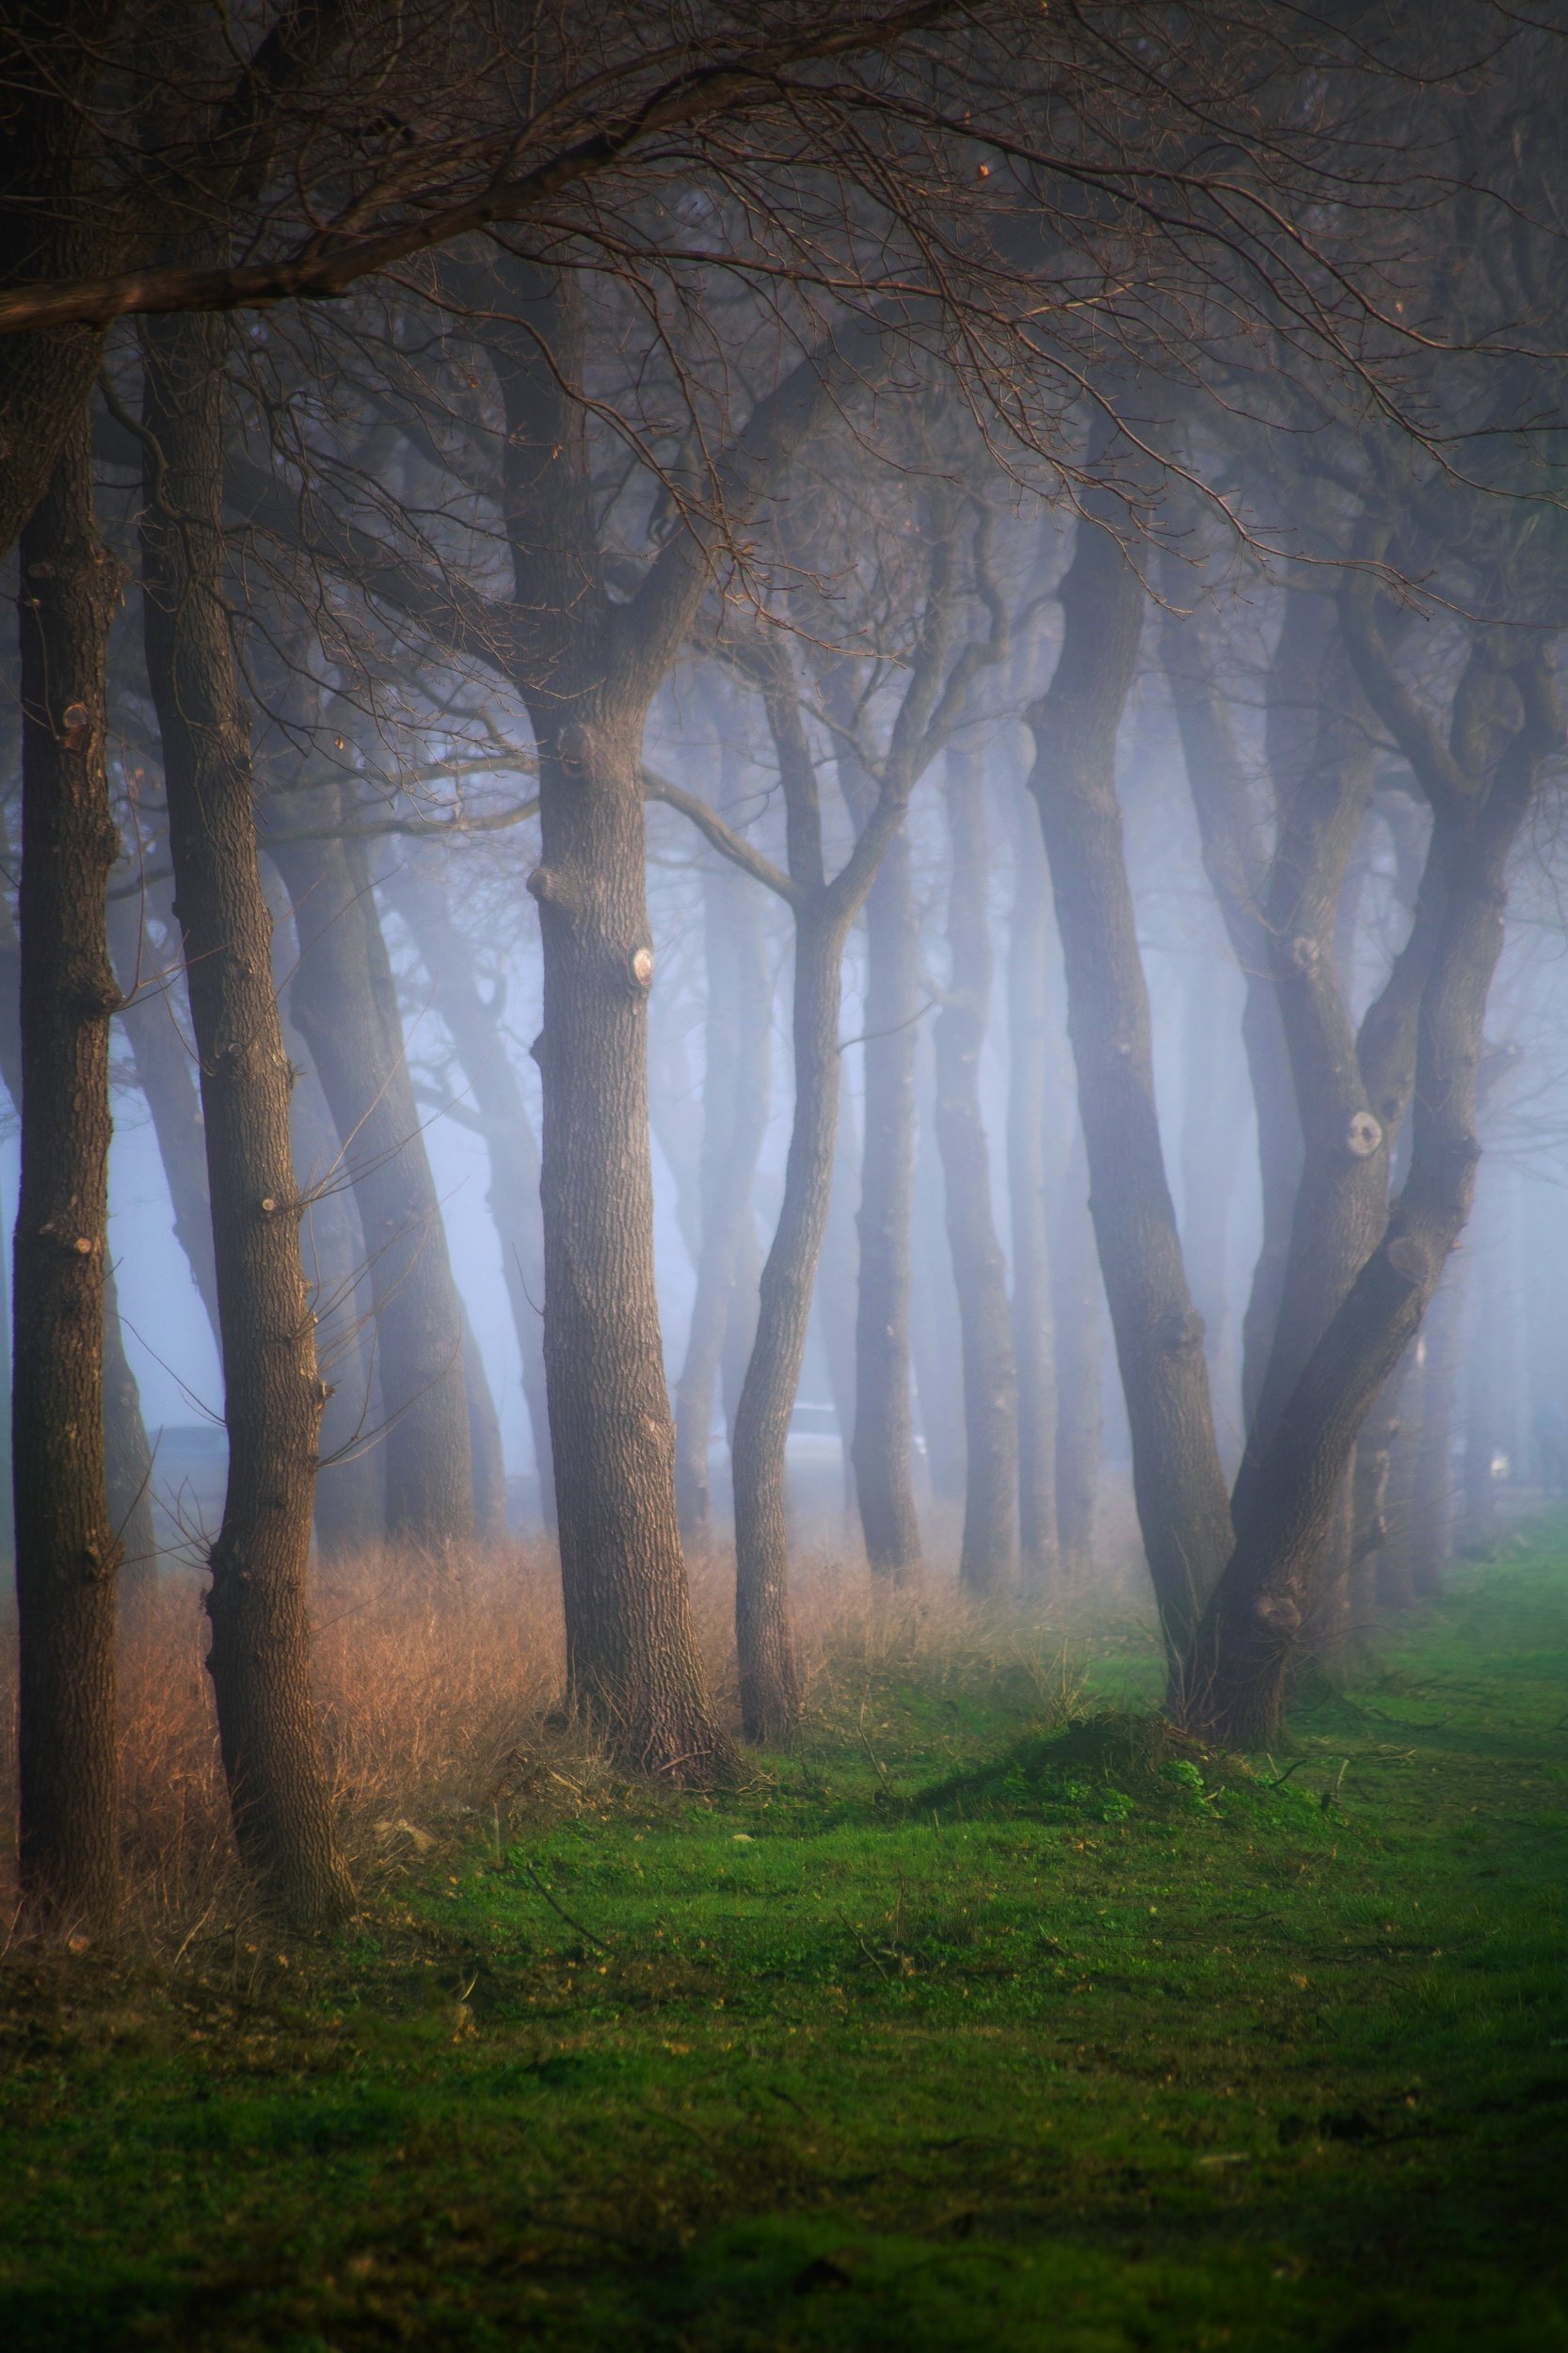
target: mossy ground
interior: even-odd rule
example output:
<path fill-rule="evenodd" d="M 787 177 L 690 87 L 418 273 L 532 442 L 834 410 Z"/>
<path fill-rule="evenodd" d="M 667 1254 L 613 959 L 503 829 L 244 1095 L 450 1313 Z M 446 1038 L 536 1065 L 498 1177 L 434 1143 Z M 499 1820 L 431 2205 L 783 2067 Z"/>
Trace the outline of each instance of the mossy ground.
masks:
<path fill-rule="evenodd" d="M 1101 1682 L 1110 1712 L 1051 1730 L 1029 1679 L 872 1676 L 858 1704 L 743 1791 L 706 1802 L 623 1794 L 576 1817 L 410 1850 L 346 1937 L 299 1947 L 198 1938 L 176 1968 L 14 1956 L 0 1979 L 1 2343 L 20 2346 L 435 2347 L 839 2348 L 1188 2348 L 1568 2347 L 1568 1562 L 1552 1549 L 1523 1550 L 1455 1580 L 1349 1689 L 1301 1708 L 1289 1754 L 1251 1769 L 1180 1748 L 1138 1717 L 1124 1672 Z"/>

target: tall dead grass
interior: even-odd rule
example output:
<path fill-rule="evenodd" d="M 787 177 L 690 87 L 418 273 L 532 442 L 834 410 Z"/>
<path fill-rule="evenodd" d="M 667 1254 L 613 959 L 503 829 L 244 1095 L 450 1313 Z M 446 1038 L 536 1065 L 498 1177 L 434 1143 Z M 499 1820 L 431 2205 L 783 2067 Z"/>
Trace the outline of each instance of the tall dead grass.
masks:
<path fill-rule="evenodd" d="M 513 1543 L 439 1563 L 383 1551 L 319 1569 L 313 1590 L 315 1688 L 338 1818 L 353 1869 L 372 1880 L 437 1841 L 603 1802 L 617 1779 L 591 1733 L 563 1718 L 564 1645 L 558 1567 L 549 1546 Z M 200 1576 L 173 1570 L 123 1637 L 119 1689 L 127 1934 L 167 1954 L 207 1928 L 244 1919 L 248 1904 L 232 1852 L 212 1702 Z M 888 1590 L 832 1551 L 817 1550 L 796 1566 L 796 1626 L 810 1724 L 821 1739 L 850 1738 L 868 1692 L 896 1677 L 941 1687 L 1032 1689 L 1043 1715 L 1067 1714 L 1081 1694 L 1082 1612 L 967 1605 L 949 1578 Z M 721 1709 L 738 1715 L 732 1629 L 733 1560 L 718 1548 L 691 1564 L 695 1625 Z M 14 1738 L 8 1738 L 0 1769 L 0 1837 L 14 1851 Z M 0 1662 L 0 1706 L 15 1724 L 15 1626 L 8 1627 Z"/>

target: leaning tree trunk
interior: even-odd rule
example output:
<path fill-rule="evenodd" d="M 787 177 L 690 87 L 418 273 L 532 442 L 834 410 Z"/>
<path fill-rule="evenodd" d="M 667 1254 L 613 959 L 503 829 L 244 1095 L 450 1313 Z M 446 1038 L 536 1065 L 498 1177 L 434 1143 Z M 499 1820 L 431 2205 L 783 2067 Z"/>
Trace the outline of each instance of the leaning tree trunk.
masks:
<path fill-rule="evenodd" d="M 865 1014 L 865 1102 L 861 1199 L 858 1215 L 859 1283 L 856 1327 L 856 1403 L 853 1452 L 863 1536 L 872 1573 L 898 1578 L 919 1572 L 922 1556 L 913 1492 L 910 1340 L 911 1241 L 915 1167 L 915 1076 L 919 1011 L 919 934 L 907 834 L 902 830 L 888 848 L 867 903 L 868 966 Z"/>
<path fill-rule="evenodd" d="M 505 1045 L 497 1004 L 484 995 L 472 945 L 451 912 L 439 854 L 417 852 L 394 865 L 383 887 L 417 946 L 431 984 L 434 1006 L 451 1036 L 469 1085 L 472 1109 L 486 1144 L 491 1175 L 488 1198 L 502 1251 L 504 1277 L 520 1350 L 523 1390 L 539 1478 L 541 1515 L 548 1529 L 556 1526 L 543 1345 L 544 1257 L 539 1153 L 520 1079 Z"/>
<path fill-rule="evenodd" d="M 798 1385 L 817 1271 L 829 1213 L 840 1079 L 839 1029 L 840 972 L 849 916 L 844 911 L 801 909 L 797 922 L 793 989 L 794 1111 L 779 1220 L 761 1276 L 757 1335 L 736 1417 L 734 1446 L 737 1564 L 737 1634 L 744 1727 L 748 1740 L 788 1737 L 799 1717 L 800 1690 L 788 1608 L 787 1433 Z"/>
<path fill-rule="evenodd" d="M 444 1226 L 412 1086 L 370 877 L 353 844 L 328 840 L 289 841 L 280 830 L 265 846 L 290 895 L 299 955 L 289 988 L 290 1015 L 306 1042 L 332 1115 L 366 1243 L 384 1415 L 387 1534 L 392 1542 L 439 1550 L 472 1536 L 473 1503 L 459 1304 L 450 1267 Z"/>
<path fill-rule="evenodd" d="M 19 1630 L 20 1874 L 24 1903 L 44 1923 L 111 1920 L 118 1897 L 118 1790 L 115 1712 L 116 1576 L 120 1563 L 105 1482 L 103 1376 L 109 1139 L 109 1023 L 118 1000 L 105 945 L 105 887 L 118 849 L 106 777 L 105 663 L 119 570 L 97 537 L 86 409 L 71 426 L 60 459 L 21 542 L 23 790 L 20 957 L 22 1168 L 14 1249 L 12 1455 Z"/>
<path fill-rule="evenodd" d="M 712 1513 L 709 1462 L 714 1395 L 747 1225 L 751 1221 L 754 1175 L 767 1124 L 770 1086 L 772 985 L 760 897 L 755 886 L 721 867 L 704 875 L 707 993 L 700 1175 L 702 1220 L 688 1340 L 677 1388 L 676 1488 L 683 1533 L 689 1541 L 707 1542 L 712 1536 Z"/>
<path fill-rule="evenodd" d="M 1026 713 L 1037 744 L 1031 786 L 1039 811 L 1067 973 L 1068 1015 L 1091 1181 L 1091 1208 L 1131 1431 L 1135 1498 L 1151 1577 L 1171 1659 L 1179 1660 L 1231 1548 L 1230 1509 L 1214 1434 L 1201 1320 L 1192 1305 L 1164 1167 L 1154 1092 L 1149 1006 L 1125 861 L 1115 780 L 1116 735 L 1134 675 L 1143 623 L 1144 591 L 1112 531 L 1085 517 L 1079 522 L 1074 558 L 1062 586 L 1064 642 L 1049 689 Z"/>
<path fill-rule="evenodd" d="M 1017 1384 L 1018 1511 L 1021 1569 L 1025 1591 L 1039 1592 L 1052 1584 L 1059 1567 L 1055 1451 L 1058 1410 L 1049 1235 L 1047 1130 L 1049 1114 L 1048 880 L 1035 815 L 1019 793 L 1014 856 L 1014 896 L 1009 929 L 1007 1156 L 1013 1266 L 1012 1321 Z"/>
<path fill-rule="evenodd" d="M 981 1096 L 981 1065 L 990 1005 L 992 961 L 988 914 L 989 852 L 984 772 L 974 756 L 950 750 L 948 760 L 951 876 L 948 920 L 952 961 L 949 992 L 935 1030 L 937 1080 L 936 1126 L 946 1185 L 946 1217 L 962 1327 L 967 1479 L 959 1583 L 971 1593 L 994 1595 L 1010 1584 L 1014 1571 L 1017 1465 L 1017 1385 L 1010 1323 L 1005 1259 L 992 1215 L 990 1156 Z"/>
<path fill-rule="evenodd" d="M 305 1288 L 289 1127 L 290 1071 L 270 973 L 270 926 L 257 854 L 248 725 L 235 673 L 224 571 L 222 512 L 224 328 L 210 319 L 149 322 L 144 331 L 147 466 L 142 547 L 147 666 L 163 743 L 171 856 L 200 1069 L 218 1295 L 230 1465 L 222 1527 L 210 1559 L 211 1670 L 237 1846 L 267 1899 L 302 1925 L 338 1918 L 353 1895 L 337 1845 L 311 1693 L 306 1574 L 323 1392 Z"/>
<path fill-rule="evenodd" d="M 542 1193 L 546 1263 L 545 1352 L 559 1516 L 569 1693 L 631 1765 L 684 1783 L 704 1784 L 732 1769 L 732 1750 L 712 1711 L 695 1641 L 674 1493 L 674 1435 L 664 1367 L 653 1259 L 653 1203 L 647 1068 L 648 1001 L 655 968 L 645 896 L 644 811 L 640 762 L 641 714 L 584 695 L 562 728 L 557 706 L 539 715 L 542 857 L 528 885 L 540 908 L 545 1016 L 536 1047 L 544 1100 Z"/>
<path fill-rule="evenodd" d="M 162 958 L 148 936 L 142 893 L 109 898 L 108 938 L 123 1000 L 118 1018 L 130 1049 L 136 1080 L 149 1107 L 173 1214 L 173 1225 L 216 1342 L 219 1327 L 200 1106 L 190 1051 L 173 1010 L 174 974 L 160 971 Z"/>
<path fill-rule="evenodd" d="M 1186 1721 L 1208 1737 L 1253 1749 L 1273 1737 L 1302 1631 L 1320 1595 L 1325 1538 L 1365 1418 L 1418 1328 L 1470 1209 L 1480 1149 L 1474 1129 L 1486 1000 L 1503 941 L 1507 861 L 1529 804 L 1543 744 L 1559 741 L 1560 721 L 1542 716 L 1504 752 L 1491 785 L 1472 780 L 1438 800 L 1430 864 L 1439 905 L 1420 1002 L 1410 1172 L 1379 1241 L 1309 1358 L 1262 1461 L 1252 1507 L 1238 1526 L 1236 1549 L 1196 1633 L 1183 1680 Z"/>

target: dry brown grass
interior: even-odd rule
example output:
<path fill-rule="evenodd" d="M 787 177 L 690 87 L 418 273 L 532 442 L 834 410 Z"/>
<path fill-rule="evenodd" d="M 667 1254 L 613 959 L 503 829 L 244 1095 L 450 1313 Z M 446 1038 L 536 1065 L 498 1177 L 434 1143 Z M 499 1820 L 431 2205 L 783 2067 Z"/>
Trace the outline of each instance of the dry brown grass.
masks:
<path fill-rule="evenodd" d="M 495 1824 L 600 1804 L 617 1779 L 591 1735 L 561 1718 L 564 1652 L 558 1570 L 548 1546 L 513 1543 L 442 1564 L 380 1552 L 320 1569 L 314 1584 L 314 1672 L 323 1734 L 343 1835 L 357 1876 L 374 1881 L 428 1844 Z M 247 1897 L 233 1859 L 215 1725 L 200 1577 L 171 1572 L 121 1646 L 120 1698 L 127 1932 L 159 1952 L 247 1916 Z M 896 1677 L 975 1689 L 1001 1677 L 1037 1691 L 1042 1713 L 1064 1714 L 1078 1692 L 1087 1627 L 1082 1611 L 966 1604 L 951 1579 L 934 1575 L 912 1588 L 879 1588 L 859 1563 L 820 1549 L 796 1566 L 796 1626 L 810 1722 L 823 1738 L 850 1738 L 868 1692 Z M 737 1713 L 732 1625 L 733 1558 L 718 1547 L 691 1567 L 696 1628 L 721 1709 Z M 14 1740 L 7 1739 L 0 1773 L 0 1836 L 14 1847 Z M 14 1719 L 14 1636 L 8 1629 L 0 1666 L 0 1705 Z M 1104 1635 L 1104 1596 L 1094 1612 Z"/>

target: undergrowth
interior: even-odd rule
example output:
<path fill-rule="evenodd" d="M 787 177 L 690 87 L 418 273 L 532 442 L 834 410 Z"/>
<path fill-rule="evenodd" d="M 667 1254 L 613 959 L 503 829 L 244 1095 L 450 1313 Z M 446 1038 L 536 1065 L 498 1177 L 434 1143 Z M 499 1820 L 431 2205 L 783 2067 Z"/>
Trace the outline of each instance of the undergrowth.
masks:
<path fill-rule="evenodd" d="M 629 1785 L 551 1717 L 556 1669 L 544 1577 L 516 1566 L 512 1619 L 504 1584 L 433 1628 L 424 1658 L 341 1616 L 323 1637 L 323 1689 L 361 1909 L 340 1936 L 280 1942 L 200 1870 L 205 1830 L 120 1951 L 13 1952 L 0 1977 L 0 2143 L 8 2168 L 0 2341 L 60 2348 L 132 2345 L 344 2353 L 397 2345 L 728 2348 L 1321 2348 L 1567 2347 L 1568 2017 L 1563 1894 L 1568 1836 L 1568 1570 L 1548 1552 L 1467 1571 L 1343 1690 L 1316 1698 L 1280 1755 L 1242 1760 L 1193 1747 L 1151 1713 L 1156 1664 L 1142 1629 L 1112 1625 L 1100 1639 L 928 1600 L 882 1610 L 824 1574 L 804 1609 L 812 1710 L 794 1752 L 760 1759 L 746 1786 L 701 1800 Z M 207 1822 L 192 1729 L 185 1819 Z M 717 1661 L 716 1579 L 701 1603 Z M 378 1759 L 388 1731 L 425 1745 Z M 354 1678 L 375 1667 L 361 1723 Z"/>

